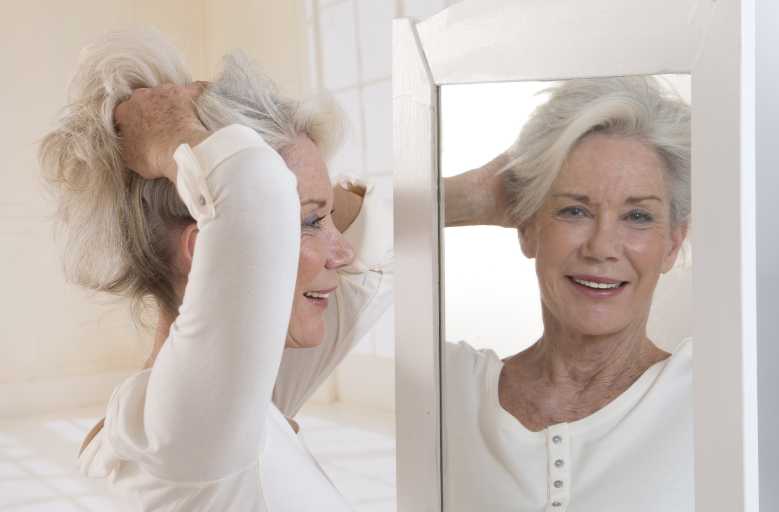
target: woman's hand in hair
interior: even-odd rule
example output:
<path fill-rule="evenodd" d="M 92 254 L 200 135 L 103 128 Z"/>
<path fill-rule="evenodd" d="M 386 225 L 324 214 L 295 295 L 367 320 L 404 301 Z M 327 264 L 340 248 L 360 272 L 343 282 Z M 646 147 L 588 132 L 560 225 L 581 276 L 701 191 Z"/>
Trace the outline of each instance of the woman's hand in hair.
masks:
<path fill-rule="evenodd" d="M 508 204 L 500 173 L 499 172 L 509 161 L 509 157 L 506 153 L 502 153 L 489 162 L 480 167 L 455 176 L 444 178 L 445 227 L 477 225 L 493 225 L 505 227 L 513 227 L 507 210 Z"/>
<path fill-rule="evenodd" d="M 151 179 L 166 177 L 175 183 L 176 179 L 176 165 L 172 155 L 182 142 L 194 146 L 203 141 L 209 134 L 196 115 L 194 101 L 203 90 L 203 83 L 197 83 L 186 86 L 167 84 L 152 88 L 137 88 L 128 99 L 118 104 L 114 110 L 114 122 L 121 141 L 121 155 L 126 166 L 144 178 Z"/>

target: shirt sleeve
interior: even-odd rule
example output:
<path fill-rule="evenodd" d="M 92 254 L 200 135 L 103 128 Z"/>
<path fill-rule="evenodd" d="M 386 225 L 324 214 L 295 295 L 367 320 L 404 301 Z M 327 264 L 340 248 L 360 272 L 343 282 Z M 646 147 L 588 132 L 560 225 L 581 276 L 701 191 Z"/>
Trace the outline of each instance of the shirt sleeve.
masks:
<path fill-rule="evenodd" d="M 108 413 L 105 426 L 113 449 L 120 458 L 134 460 L 155 477 L 178 482 L 201 482 L 219 479 L 244 470 L 257 463 L 266 433 L 266 420 L 290 317 L 298 261 L 300 237 L 300 210 L 295 178 L 279 155 L 253 130 L 234 124 L 218 131 L 194 148 L 182 144 L 174 154 L 178 167 L 177 190 L 197 224 L 198 232 L 190 273 L 179 313 L 152 368 L 138 408 L 130 407 L 128 415 L 118 410 Z M 123 401 L 116 400 L 116 407 L 121 409 Z"/>
<path fill-rule="evenodd" d="M 273 401 L 286 416 L 293 417 L 302 406 L 358 342 L 366 336 L 383 315 L 391 311 L 393 272 L 393 199 L 392 176 L 376 179 L 367 185 L 361 210 L 355 220 L 344 233 L 344 237 L 352 244 L 356 253 L 354 263 L 338 271 L 338 287 L 335 293 L 335 300 L 330 302 L 325 313 L 326 333 L 323 343 L 314 348 L 288 348 L 284 350 L 282 361 L 273 395 Z"/>

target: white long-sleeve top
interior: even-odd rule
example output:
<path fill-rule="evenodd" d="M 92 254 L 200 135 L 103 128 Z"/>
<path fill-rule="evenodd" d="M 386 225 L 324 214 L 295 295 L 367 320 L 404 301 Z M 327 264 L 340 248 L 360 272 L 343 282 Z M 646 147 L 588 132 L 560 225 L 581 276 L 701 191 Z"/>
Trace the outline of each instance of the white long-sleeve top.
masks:
<path fill-rule="evenodd" d="M 298 262 L 301 223 L 296 179 L 279 156 L 251 129 L 233 124 L 216 132 L 194 149 L 182 144 L 175 153 L 178 171 L 176 188 L 200 230 L 182 305 L 152 368 L 136 373 L 117 387 L 109 400 L 104 426 L 79 457 L 82 474 L 107 478 L 133 511 L 177 511 L 262 512 L 322 510 L 339 511 L 350 509 L 271 400 L 274 395 L 286 413 L 293 414 L 391 303 L 391 226 L 377 227 L 386 220 L 386 196 L 369 187 L 353 230 L 344 234 L 358 250 L 355 264 L 339 273 L 339 287 L 326 312 L 328 325 L 325 342 L 316 349 L 288 349 L 279 375 L 291 308 Z"/>
<path fill-rule="evenodd" d="M 622 394 L 593 414 L 574 422 L 552 425 L 538 432 L 530 431 L 499 405 L 498 384 L 503 363 L 493 350 L 476 350 L 466 343 L 446 343 L 444 450 L 445 511 L 450 512 L 593 512 L 616 511 L 645 512 L 694 512 L 692 376 L 692 340 L 686 340 L 667 359 L 652 366 Z"/>

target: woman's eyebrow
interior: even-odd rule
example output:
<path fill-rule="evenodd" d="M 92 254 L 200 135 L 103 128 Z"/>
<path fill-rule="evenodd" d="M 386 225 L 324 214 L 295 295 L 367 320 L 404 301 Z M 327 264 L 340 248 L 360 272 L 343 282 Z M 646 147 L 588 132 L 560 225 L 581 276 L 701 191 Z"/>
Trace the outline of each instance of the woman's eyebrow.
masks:
<path fill-rule="evenodd" d="M 571 193 L 564 192 L 562 193 L 553 194 L 552 198 L 553 197 L 567 197 L 586 204 L 590 204 L 590 198 L 586 195 Z"/>
<path fill-rule="evenodd" d="M 570 198 L 585 204 L 590 204 L 591 200 L 587 195 L 563 192 L 555 194 L 551 197 L 565 197 Z M 636 204 L 645 201 L 649 200 L 653 200 L 657 201 L 661 203 L 663 202 L 661 198 L 655 195 L 649 195 L 645 196 L 634 196 L 628 197 L 625 201 L 626 204 Z"/>
<path fill-rule="evenodd" d="M 636 204 L 648 200 L 655 200 L 662 203 L 663 202 L 661 198 L 657 196 L 653 195 L 646 196 L 638 196 L 630 197 L 626 199 L 626 203 L 631 204 Z"/>

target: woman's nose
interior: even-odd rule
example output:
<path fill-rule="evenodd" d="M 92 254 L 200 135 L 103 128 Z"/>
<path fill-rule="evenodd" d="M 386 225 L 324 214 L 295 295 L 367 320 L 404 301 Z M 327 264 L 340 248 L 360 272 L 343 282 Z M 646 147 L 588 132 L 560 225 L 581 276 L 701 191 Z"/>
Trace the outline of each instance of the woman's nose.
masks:
<path fill-rule="evenodd" d="M 331 269 L 337 269 L 348 265 L 353 262 L 355 255 L 352 245 L 340 233 L 335 236 L 332 244 L 330 254 L 326 264 L 326 268 Z"/>
<path fill-rule="evenodd" d="M 583 244 L 583 256 L 599 261 L 617 260 L 619 258 L 621 242 L 618 223 L 613 219 L 605 219 L 601 218 L 594 223 L 585 244 Z"/>

